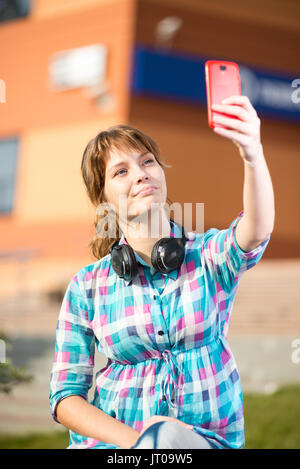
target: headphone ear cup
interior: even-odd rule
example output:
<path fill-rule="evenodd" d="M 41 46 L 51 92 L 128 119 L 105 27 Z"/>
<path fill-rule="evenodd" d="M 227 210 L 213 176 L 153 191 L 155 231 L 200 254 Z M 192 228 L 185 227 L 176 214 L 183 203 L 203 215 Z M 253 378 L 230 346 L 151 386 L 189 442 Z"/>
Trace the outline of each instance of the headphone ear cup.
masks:
<path fill-rule="evenodd" d="M 137 274 L 138 270 L 137 264 L 134 252 L 132 248 L 129 245 L 124 244 L 116 246 L 112 249 L 111 256 L 111 260 L 112 266 L 115 271 L 120 278 L 124 278 L 126 281 L 130 281 Z"/>
<path fill-rule="evenodd" d="M 154 245 L 151 255 L 151 261 L 154 268 L 162 273 L 168 273 L 175 269 L 178 269 L 181 265 L 183 261 L 184 257 L 184 245 L 181 239 L 177 238 L 163 238 Z"/>
<path fill-rule="evenodd" d="M 136 276 L 138 272 L 138 268 L 134 251 L 131 247 L 131 246 L 125 244 L 121 246 L 123 246 L 125 255 L 124 257 L 126 256 L 125 262 L 126 270 L 126 277 L 124 277 L 127 281 L 131 280 Z"/>
<path fill-rule="evenodd" d="M 165 248 L 166 240 L 170 240 L 167 238 L 163 238 L 158 241 L 157 241 L 153 247 L 151 254 L 151 263 L 154 268 L 159 271 L 162 272 L 161 268 L 165 269 L 164 268 L 161 262 L 159 261 L 161 257 L 161 251 L 166 249 Z"/>

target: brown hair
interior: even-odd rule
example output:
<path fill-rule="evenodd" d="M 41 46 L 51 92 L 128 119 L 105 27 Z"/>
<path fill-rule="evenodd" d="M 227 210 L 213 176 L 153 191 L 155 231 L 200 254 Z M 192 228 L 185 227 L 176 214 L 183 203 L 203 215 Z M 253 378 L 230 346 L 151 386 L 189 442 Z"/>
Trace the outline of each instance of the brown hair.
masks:
<path fill-rule="evenodd" d="M 131 150 L 145 151 L 145 149 L 152 153 L 161 167 L 171 167 L 162 161 L 159 148 L 154 140 L 141 131 L 128 125 L 117 125 L 109 128 L 105 131 L 100 132 L 96 137 L 89 141 L 84 151 L 81 166 L 81 171 L 88 197 L 93 205 L 97 208 L 100 203 L 107 202 L 104 196 L 105 172 L 107 157 L 111 149 L 115 148 L 119 150 Z M 115 241 L 120 239 L 121 235 L 120 227 L 117 222 L 116 231 L 117 237 L 113 238 L 106 237 L 102 238 L 95 234 L 88 245 L 96 259 L 100 259 L 108 254 L 110 248 Z M 94 224 L 96 228 L 105 215 L 96 214 Z M 170 206 L 171 202 L 167 197 L 167 202 Z"/>

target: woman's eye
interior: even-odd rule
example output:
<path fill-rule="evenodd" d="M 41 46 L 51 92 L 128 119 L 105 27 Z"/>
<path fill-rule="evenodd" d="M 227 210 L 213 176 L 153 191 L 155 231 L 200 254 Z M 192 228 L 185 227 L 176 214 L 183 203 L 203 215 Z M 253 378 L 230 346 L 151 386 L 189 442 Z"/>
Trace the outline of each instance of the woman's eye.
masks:
<path fill-rule="evenodd" d="M 121 172 L 122 171 L 127 171 L 124 169 L 122 169 L 118 171 L 115 173 L 115 176 L 119 175 Z"/>
<path fill-rule="evenodd" d="M 122 169 L 118 170 L 115 174 L 115 176 L 117 176 L 123 173 L 121 172 L 124 171 L 128 171 L 125 169 Z M 145 160 L 144 164 L 149 163 L 155 162 L 154 161 L 154 159 L 152 158 L 148 158 L 150 159 Z"/>

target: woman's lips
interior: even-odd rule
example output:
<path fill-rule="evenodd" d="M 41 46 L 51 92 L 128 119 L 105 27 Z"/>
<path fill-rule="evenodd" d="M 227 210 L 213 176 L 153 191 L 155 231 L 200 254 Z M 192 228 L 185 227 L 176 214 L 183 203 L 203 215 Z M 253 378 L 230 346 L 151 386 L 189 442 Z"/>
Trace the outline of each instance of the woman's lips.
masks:
<path fill-rule="evenodd" d="M 141 196 L 151 194 L 155 189 L 156 191 L 156 188 L 151 186 L 151 187 L 145 189 L 141 191 L 137 194 L 137 196 Z"/>

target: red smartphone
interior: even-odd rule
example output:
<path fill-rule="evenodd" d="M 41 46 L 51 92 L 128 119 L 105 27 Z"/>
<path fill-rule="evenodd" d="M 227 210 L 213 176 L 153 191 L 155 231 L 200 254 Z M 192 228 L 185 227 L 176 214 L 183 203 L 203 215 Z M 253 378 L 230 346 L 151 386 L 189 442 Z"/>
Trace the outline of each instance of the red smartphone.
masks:
<path fill-rule="evenodd" d="M 241 95 L 241 85 L 239 69 L 237 64 L 233 62 L 223 61 L 209 60 L 205 62 L 205 75 L 207 99 L 208 119 L 208 123 L 211 128 L 215 127 L 213 119 L 215 113 L 226 116 L 226 114 L 211 110 L 212 104 L 221 104 L 221 101 L 226 98 L 235 95 Z M 219 127 L 227 128 L 221 124 L 217 124 Z M 233 118 L 235 117 L 231 116 L 229 117 Z"/>

